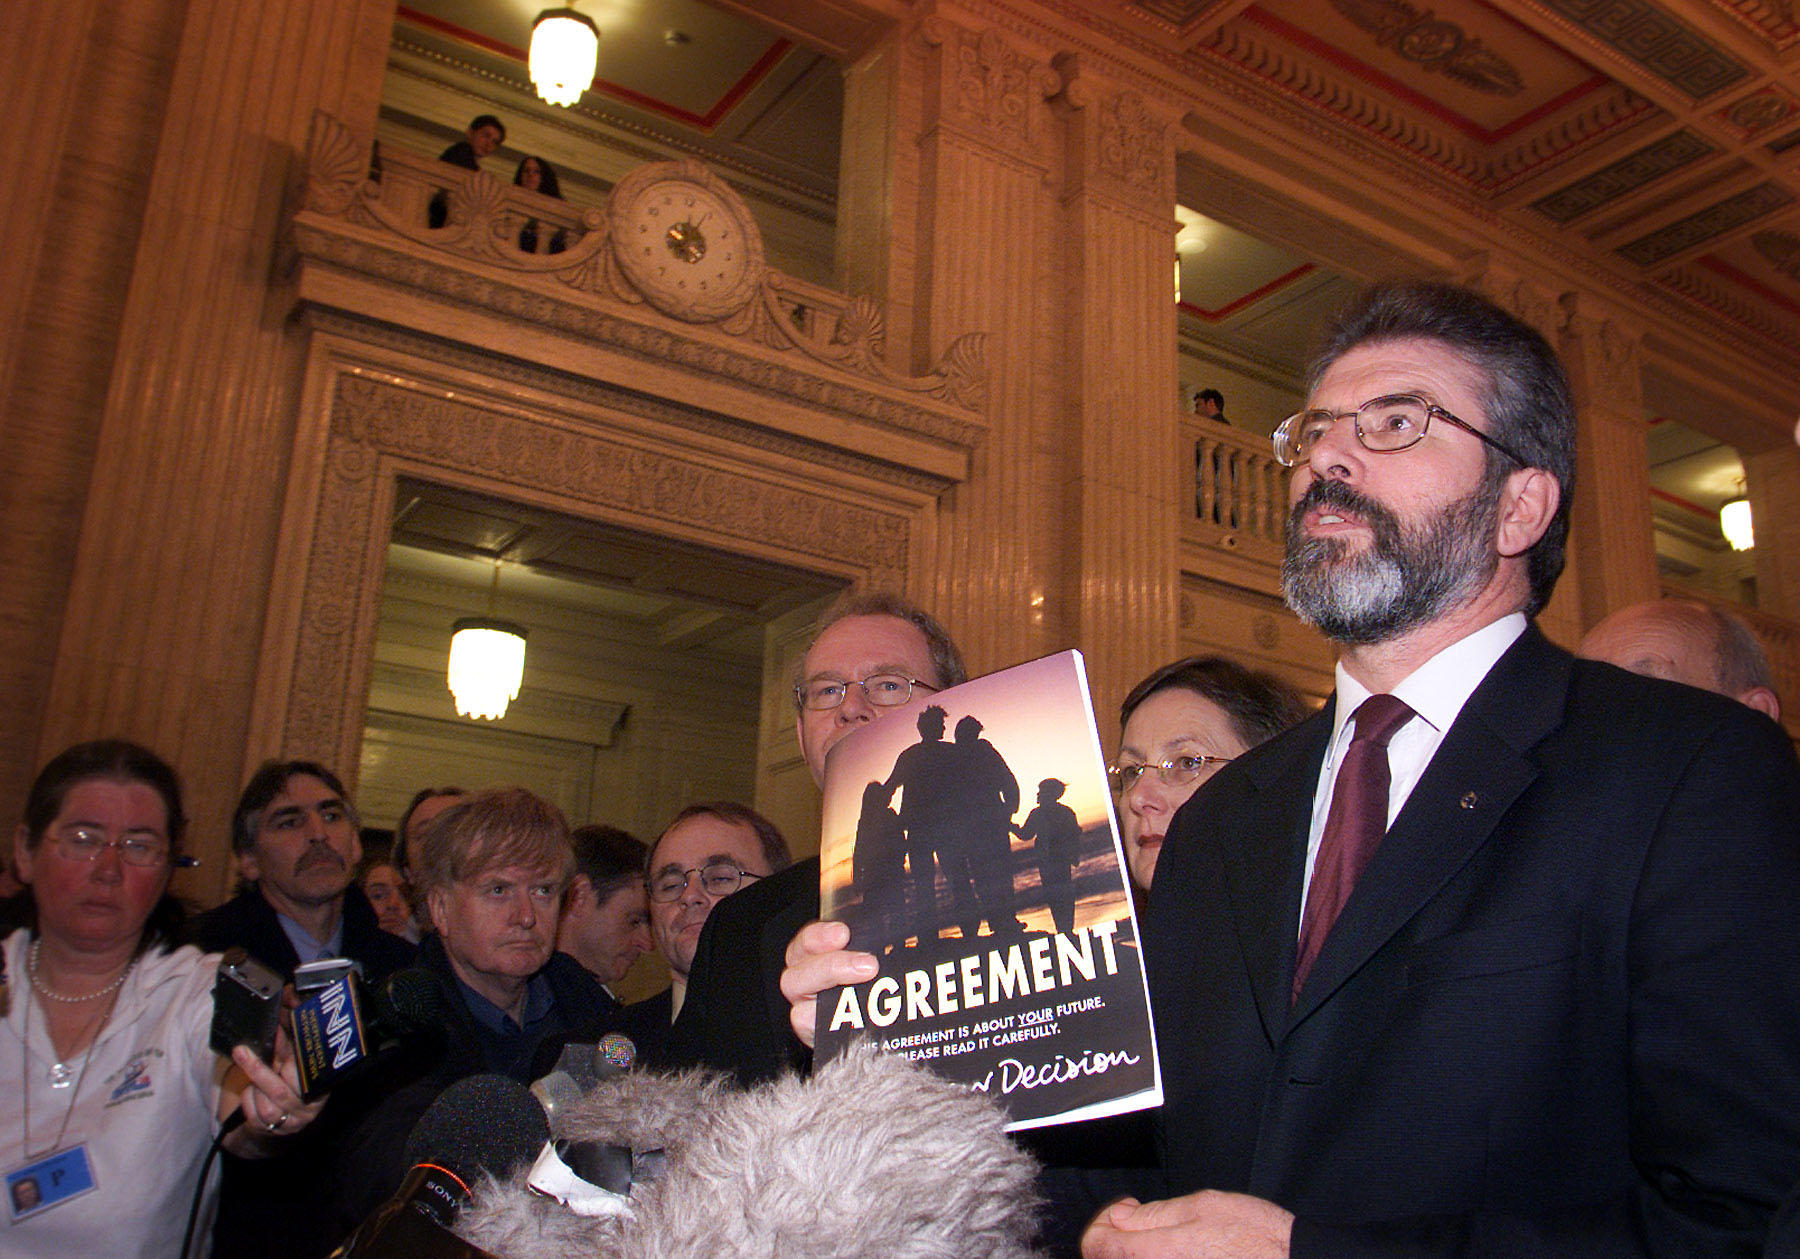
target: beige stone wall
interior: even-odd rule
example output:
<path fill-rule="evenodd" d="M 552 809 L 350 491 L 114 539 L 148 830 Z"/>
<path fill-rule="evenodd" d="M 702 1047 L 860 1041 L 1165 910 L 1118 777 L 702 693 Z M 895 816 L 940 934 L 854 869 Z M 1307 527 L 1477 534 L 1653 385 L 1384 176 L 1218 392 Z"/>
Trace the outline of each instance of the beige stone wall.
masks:
<path fill-rule="evenodd" d="M 284 0 L 249 7 L 217 0 L 122 0 L 118 4 L 4 5 L 5 80 L 23 104 L 10 116 L 27 149 L 22 187 L 8 192 L 9 294 L 3 366 L 6 490 L 0 522 L 19 553 L 7 620 L 0 630 L 0 699 L 10 716 L 0 755 L 0 806 L 15 817 L 23 786 L 42 755 L 74 739 L 118 731 L 152 743 L 186 771 L 199 835 L 220 834 L 244 756 L 252 687 L 288 457 L 298 362 L 271 279 L 281 214 L 315 108 L 372 118 L 394 4 L 361 0 L 327 6 Z"/>

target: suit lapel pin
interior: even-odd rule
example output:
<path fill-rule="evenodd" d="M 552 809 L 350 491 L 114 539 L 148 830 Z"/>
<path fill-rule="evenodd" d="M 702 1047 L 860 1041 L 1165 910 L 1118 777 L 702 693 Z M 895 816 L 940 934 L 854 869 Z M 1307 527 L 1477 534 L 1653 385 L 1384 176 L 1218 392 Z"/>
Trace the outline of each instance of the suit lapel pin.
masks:
<path fill-rule="evenodd" d="M 1472 810 L 1476 808 L 1479 798 L 1476 792 L 1470 790 L 1461 798 L 1460 803 L 1461 808 L 1468 810 Z"/>

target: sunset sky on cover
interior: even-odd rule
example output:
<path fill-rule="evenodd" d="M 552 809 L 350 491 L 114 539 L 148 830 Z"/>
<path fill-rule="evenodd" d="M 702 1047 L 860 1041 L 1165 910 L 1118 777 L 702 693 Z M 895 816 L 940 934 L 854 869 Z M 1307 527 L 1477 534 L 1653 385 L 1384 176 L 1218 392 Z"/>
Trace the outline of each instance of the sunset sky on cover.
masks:
<path fill-rule="evenodd" d="M 906 705 L 841 739 L 828 754 L 821 858 L 834 883 L 845 879 L 864 787 L 871 781 L 886 781 L 901 750 L 919 741 L 918 712 L 935 703 L 947 711 L 945 741 L 953 741 L 956 722 L 972 712 L 983 724 L 982 735 L 1000 752 L 1020 783 L 1020 807 L 1013 820 L 1020 825 L 1037 802 L 1037 783 L 1053 776 L 1070 785 L 1061 802 L 1073 809 L 1084 829 L 1105 823 L 1112 805 L 1104 774 L 1105 763 L 1094 724 L 1084 669 L 1079 652 L 1069 651 L 1004 670 L 929 696 L 918 695 Z M 897 792 L 892 806 L 898 808 L 903 795 Z"/>

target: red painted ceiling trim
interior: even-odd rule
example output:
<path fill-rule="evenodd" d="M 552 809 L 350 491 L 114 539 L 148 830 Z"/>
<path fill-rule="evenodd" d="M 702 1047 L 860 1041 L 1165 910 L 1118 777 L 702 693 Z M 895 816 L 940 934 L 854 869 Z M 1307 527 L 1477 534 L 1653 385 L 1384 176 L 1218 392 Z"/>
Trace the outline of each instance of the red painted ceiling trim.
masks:
<path fill-rule="evenodd" d="M 1207 322 L 1218 322 L 1285 287 L 1317 269 L 1315 264 L 1305 263 L 1261 287 L 1234 300 L 1216 311 L 1210 311 L 1185 301 L 1177 302 L 1178 310 Z"/>
<path fill-rule="evenodd" d="M 723 93 L 704 114 L 699 114 L 602 78 L 597 77 L 591 89 L 638 108 L 708 132 L 764 78 L 793 46 L 788 39 L 776 38 L 752 67 Z M 523 65 L 529 60 L 527 51 L 402 4 L 397 7 L 397 16 L 409 23 Z"/>
<path fill-rule="evenodd" d="M 1800 304 L 1712 255 L 1705 255 L 1696 260 L 1698 265 L 1712 271 L 1753 292 L 1765 300 L 1782 308 L 1795 315 L 1800 315 Z"/>
<path fill-rule="evenodd" d="M 1650 495 L 1697 515 L 1717 520 L 1717 513 L 1687 499 L 1651 485 L 1649 491 Z"/>
<path fill-rule="evenodd" d="M 1374 83 L 1408 104 L 1447 123 L 1483 144 L 1494 144 L 1604 86 L 1608 80 L 1599 73 L 1492 131 L 1377 69 L 1367 62 L 1296 27 L 1255 6 L 1242 12 L 1242 18 L 1272 31 L 1328 62 Z"/>

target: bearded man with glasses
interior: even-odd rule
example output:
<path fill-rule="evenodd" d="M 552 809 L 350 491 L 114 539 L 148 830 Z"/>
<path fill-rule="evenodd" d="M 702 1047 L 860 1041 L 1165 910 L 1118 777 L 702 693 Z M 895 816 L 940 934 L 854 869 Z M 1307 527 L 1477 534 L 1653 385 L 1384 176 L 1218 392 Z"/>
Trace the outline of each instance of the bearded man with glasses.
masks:
<path fill-rule="evenodd" d="M 1792 903 L 1800 878 L 1800 769 L 1785 733 L 1765 716 L 1723 697 L 1572 657 L 1531 625 L 1562 571 L 1574 481 L 1576 418 L 1570 382 L 1544 336 L 1474 292 L 1419 281 L 1377 286 L 1346 310 L 1312 373 L 1305 410 L 1282 427 L 1276 451 L 1292 468 L 1284 592 L 1291 608 L 1337 642 L 1336 693 L 1321 713 L 1220 768 L 1175 815 L 1157 868 L 1142 940 L 1163 1074 L 1159 1170 L 1099 1216 L 1082 1241 L 1087 1259 L 1133 1256 L 1731 1256 L 1759 1254 L 1778 1206 L 1800 1178 L 1800 936 Z M 829 923 L 796 938 L 784 979 L 799 1034 L 811 1032 L 821 990 L 874 977 L 875 958 L 841 950 Z"/>

